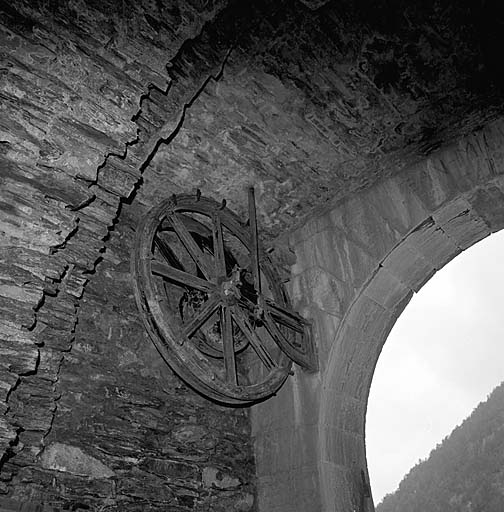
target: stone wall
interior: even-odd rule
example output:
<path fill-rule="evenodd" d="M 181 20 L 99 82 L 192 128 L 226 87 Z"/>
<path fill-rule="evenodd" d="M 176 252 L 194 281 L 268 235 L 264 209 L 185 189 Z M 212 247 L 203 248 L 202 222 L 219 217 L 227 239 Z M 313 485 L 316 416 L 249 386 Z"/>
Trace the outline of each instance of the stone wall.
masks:
<path fill-rule="evenodd" d="M 55 387 L 57 407 L 52 425 L 35 460 L 22 451 L 3 466 L 2 473 L 9 472 L 13 475 L 9 497 L 18 502 L 44 503 L 58 509 L 123 510 L 152 510 L 249 511 L 255 509 L 255 473 L 247 409 L 233 409 L 217 406 L 196 394 L 171 372 L 150 341 L 138 313 L 132 290 L 129 256 L 134 231 L 131 226 L 121 224 L 111 235 L 103 260 L 87 285 L 82 297 L 72 347 L 66 352 Z M 33 412 L 37 411 L 35 402 L 46 390 L 32 386 L 27 402 Z"/>
<path fill-rule="evenodd" d="M 112 233 L 124 199 L 132 194 L 159 141 L 170 137 L 182 121 L 186 107 L 213 75 L 217 77 L 229 49 L 228 20 L 204 27 L 225 5 L 223 1 L 201 5 L 113 2 L 18 2 L 2 7 L 1 42 L 2 63 L 0 134 L 1 184 L 0 194 L 1 264 L 0 377 L 1 384 L 0 447 L 1 468 L 0 491 L 3 505 L 14 510 L 23 503 L 54 505 L 63 509 L 158 510 L 169 506 L 174 510 L 250 510 L 254 509 L 253 458 L 249 449 L 247 411 L 221 410 L 189 391 L 168 371 L 148 344 L 131 298 L 131 281 L 128 274 L 130 238 Z M 202 33 L 200 50 L 183 42 Z"/>

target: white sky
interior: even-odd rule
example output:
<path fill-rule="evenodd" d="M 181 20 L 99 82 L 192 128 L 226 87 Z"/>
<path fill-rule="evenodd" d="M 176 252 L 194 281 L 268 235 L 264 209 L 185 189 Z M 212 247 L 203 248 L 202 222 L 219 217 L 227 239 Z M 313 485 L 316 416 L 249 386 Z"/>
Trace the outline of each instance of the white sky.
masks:
<path fill-rule="evenodd" d="M 376 506 L 385 494 L 393 492 L 406 473 L 421 459 L 427 458 L 431 450 L 472 412 L 504 378 L 504 230 L 483 240 L 462 253 L 435 275 L 413 298 L 396 323 L 384 347 L 375 372 L 369 399 L 366 430 L 367 453 L 371 485 Z"/>

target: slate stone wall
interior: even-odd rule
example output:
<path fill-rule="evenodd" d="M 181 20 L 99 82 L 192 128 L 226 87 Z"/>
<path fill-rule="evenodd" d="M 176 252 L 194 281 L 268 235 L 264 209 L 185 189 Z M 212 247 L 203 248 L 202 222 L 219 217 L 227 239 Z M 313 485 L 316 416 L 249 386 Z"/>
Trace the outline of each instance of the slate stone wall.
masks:
<path fill-rule="evenodd" d="M 126 240 L 113 232 L 124 199 L 132 194 L 160 139 L 169 138 L 183 118 L 186 106 L 213 75 L 218 75 L 229 47 L 226 23 L 204 30 L 200 52 L 192 45 L 182 48 L 186 39 L 197 36 L 225 5 L 224 1 L 199 5 L 126 2 L 18 2 L 2 5 L 1 41 L 0 192 L 0 303 L 2 311 L 0 322 L 0 505 L 11 510 L 33 510 L 44 506 L 64 510 L 245 510 L 254 510 L 254 473 L 246 411 L 218 408 L 185 388 L 149 346 L 132 299 L 129 266 L 132 220 Z"/>
<path fill-rule="evenodd" d="M 133 511 L 159 510 L 188 511 L 255 511 L 255 470 L 248 410 L 225 408 L 213 404 L 186 387 L 182 381 L 170 371 L 148 338 L 136 308 L 129 269 L 129 256 L 133 234 L 131 227 L 123 226 L 112 234 L 104 259 L 87 285 L 82 297 L 72 346 L 65 355 L 55 387 L 57 408 L 50 432 L 44 437 L 43 448 L 34 460 L 23 457 L 23 451 L 4 465 L 1 471 L 13 473 L 9 498 L 18 502 L 42 503 L 60 510 L 104 510 Z M 27 400 L 33 411 L 39 390 L 33 389 Z"/>
<path fill-rule="evenodd" d="M 252 415 L 257 467 L 259 510 L 281 512 L 373 510 L 366 459 L 365 428 L 367 401 L 375 366 L 388 334 L 413 295 L 438 271 L 459 254 L 479 241 L 504 227 L 504 120 L 500 119 L 436 152 L 422 162 L 361 192 L 339 202 L 332 210 L 311 219 L 289 238 L 297 256 L 290 283 L 290 293 L 297 310 L 312 319 L 320 364 L 320 373 L 309 375 L 296 368 L 294 377 L 288 380 L 276 397 L 253 408 Z"/>

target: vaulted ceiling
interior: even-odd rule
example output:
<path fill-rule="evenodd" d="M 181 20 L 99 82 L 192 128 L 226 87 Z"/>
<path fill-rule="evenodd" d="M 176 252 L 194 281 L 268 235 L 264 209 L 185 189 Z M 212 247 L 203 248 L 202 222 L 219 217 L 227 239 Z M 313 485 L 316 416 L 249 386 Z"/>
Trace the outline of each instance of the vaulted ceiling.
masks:
<path fill-rule="evenodd" d="M 5 26 L 30 43 L 20 43 L 6 35 L 3 48 L 17 59 L 4 67 L 21 82 L 22 104 L 11 86 L 3 91 L 6 113 L 19 121 L 19 138 L 45 139 L 36 156 L 43 172 L 68 166 L 73 174 L 92 184 L 98 175 L 107 182 L 103 159 L 122 158 L 113 171 L 130 168 L 120 193 L 142 209 L 168 195 L 200 189 L 204 195 L 227 199 L 232 208 L 244 214 L 247 184 L 256 185 L 260 222 L 270 239 L 300 224 L 307 216 L 357 189 L 367 187 L 382 176 L 398 172 L 430 152 L 502 114 L 503 80 L 499 51 L 503 42 L 504 9 L 497 0 L 409 2 L 405 0 L 275 1 L 116 1 L 26 2 L 21 0 L 3 6 Z M 35 103 L 39 125 L 26 119 L 34 117 L 29 102 Z M 39 70 L 33 79 L 23 67 L 31 65 Z M 2 131 L 17 131 L 11 122 Z M 92 138 L 89 149 L 80 142 Z"/>
<path fill-rule="evenodd" d="M 366 187 L 382 176 L 395 173 L 438 148 L 479 127 L 502 113 L 503 76 L 499 66 L 498 48 L 502 45 L 504 11 L 497 2 L 456 2 L 442 0 L 418 4 L 399 0 L 354 2 L 349 0 L 328 2 L 311 9 L 299 2 L 256 2 L 250 7 L 233 1 L 217 16 L 213 29 L 208 27 L 199 38 L 187 43 L 173 61 L 172 75 L 175 80 L 198 67 L 206 48 L 221 49 L 203 60 L 220 59 L 218 76 L 208 80 L 200 93 L 192 97 L 177 135 L 160 144 L 145 173 L 138 200 L 147 204 L 174 192 L 201 189 L 204 194 L 227 199 L 231 207 L 242 213 L 246 204 L 245 186 L 256 184 L 262 224 L 272 238 L 300 223 L 310 214 L 353 191 Z"/>

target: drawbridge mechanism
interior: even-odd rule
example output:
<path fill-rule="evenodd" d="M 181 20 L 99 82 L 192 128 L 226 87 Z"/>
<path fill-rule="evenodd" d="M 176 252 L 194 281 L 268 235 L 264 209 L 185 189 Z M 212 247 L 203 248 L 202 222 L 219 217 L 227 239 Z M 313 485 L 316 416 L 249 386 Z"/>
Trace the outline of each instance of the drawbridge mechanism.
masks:
<path fill-rule="evenodd" d="M 200 191 L 195 195 L 175 195 L 149 211 L 138 228 L 132 261 L 135 297 L 144 323 L 154 344 L 169 366 L 186 382 L 208 398 L 230 405 L 245 405 L 262 400 L 275 393 L 291 372 L 292 360 L 308 371 L 316 371 L 317 365 L 310 324 L 291 309 L 288 299 L 272 263 L 260 247 L 258 234 L 254 190 L 249 188 L 249 221 L 245 224 L 222 203 L 201 196 Z"/>

